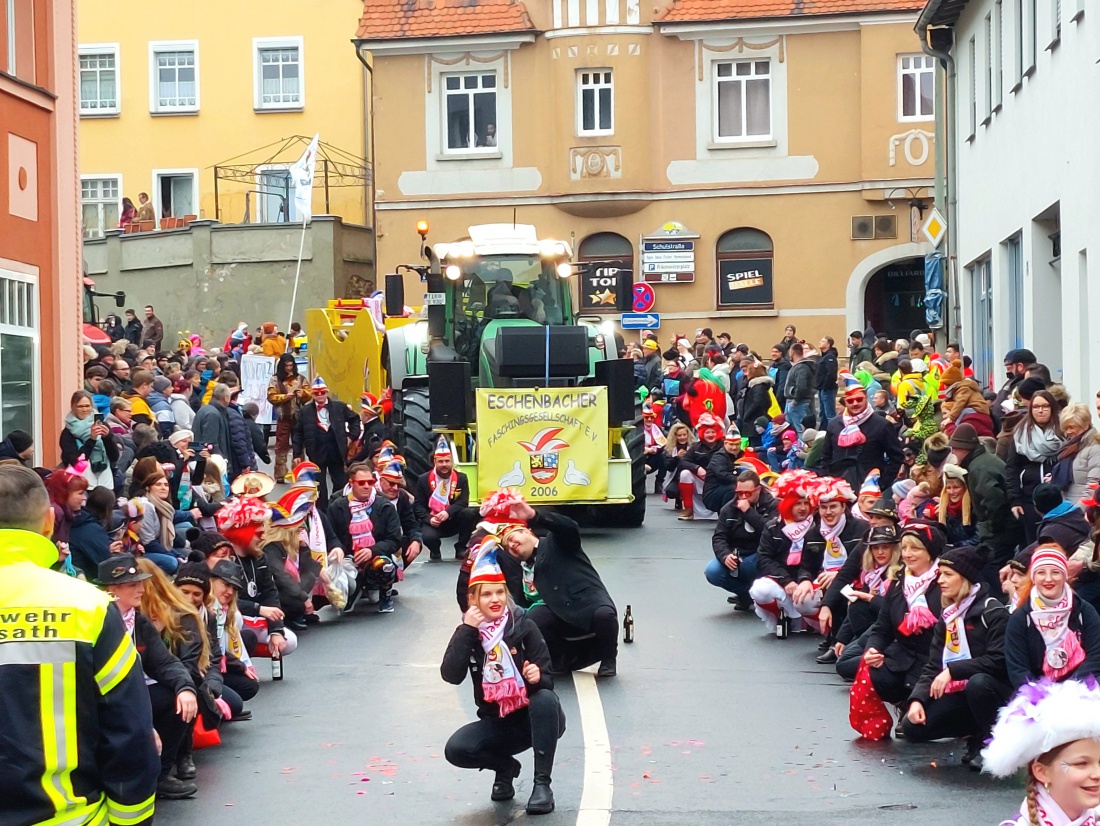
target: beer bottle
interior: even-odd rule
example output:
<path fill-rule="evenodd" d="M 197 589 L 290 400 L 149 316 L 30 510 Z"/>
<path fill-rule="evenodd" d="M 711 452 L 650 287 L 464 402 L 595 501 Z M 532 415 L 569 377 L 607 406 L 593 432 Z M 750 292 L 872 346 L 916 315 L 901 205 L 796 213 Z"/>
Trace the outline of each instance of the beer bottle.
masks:
<path fill-rule="evenodd" d="M 634 642 L 634 623 L 631 606 L 627 604 L 623 622 L 623 642 L 629 644 Z"/>
<path fill-rule="evenodd" d="M 281 681 L 283 678 L 281 654 L 273 650 L 271 653 L 272 675 L 272 681 Z"/>

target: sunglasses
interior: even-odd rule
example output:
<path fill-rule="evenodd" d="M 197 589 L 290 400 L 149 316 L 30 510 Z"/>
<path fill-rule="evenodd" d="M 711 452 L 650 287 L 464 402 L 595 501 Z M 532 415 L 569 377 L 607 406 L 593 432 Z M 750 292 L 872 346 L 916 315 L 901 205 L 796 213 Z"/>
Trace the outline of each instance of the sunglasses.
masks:
<path fill-rule="evenodd" d="M 373 479 L 361 480 L 353 480 L 351 483 L 352 485 L 360 487 L 367 486 L 371 486 L 375 484 L 375 480 Z"/>

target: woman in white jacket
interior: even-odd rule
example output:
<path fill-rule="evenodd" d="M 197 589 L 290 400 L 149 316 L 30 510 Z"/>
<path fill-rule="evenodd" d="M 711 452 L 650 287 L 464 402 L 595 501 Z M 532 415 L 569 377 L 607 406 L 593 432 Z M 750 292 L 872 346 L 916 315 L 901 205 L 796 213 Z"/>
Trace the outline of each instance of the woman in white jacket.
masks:
<path fill-rule="evenodd" d="M 181 378 L 174 383 L 169 400 L 170 405 L 176 424 L 179 429 L 191 430 L 196 411 L 191 408 L 190 401 L 192 390 L 190 382 Z"/>
<path fill-rule="evenodd" d="M 1065 500 L 1076 505 L 1080 504 L 1083 498 L 1091 494 L 1090 487 L 1100 482 L 1100 434 L 1092 426 L 1091 412 L 1086 405 L 1078 403 L 1069 406 L 1060 414 L 1060 422 L 1067 441 L 1060 451 L 1057 462 L 1052 471 L 1051 482 L 1062 490 Z"/>

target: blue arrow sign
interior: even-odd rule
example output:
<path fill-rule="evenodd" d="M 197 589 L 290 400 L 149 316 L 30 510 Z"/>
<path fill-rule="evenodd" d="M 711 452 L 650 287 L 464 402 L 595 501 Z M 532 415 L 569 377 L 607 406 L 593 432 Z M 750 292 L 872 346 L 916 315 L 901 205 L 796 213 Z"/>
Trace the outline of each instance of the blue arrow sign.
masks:
<path fill-rule="evenodd" d="M 621 316 L 621 326 L 624 330 L 647 329 L 655 329 L 660 327 L 660 315 L 655 313 L 623 313 Z"/>

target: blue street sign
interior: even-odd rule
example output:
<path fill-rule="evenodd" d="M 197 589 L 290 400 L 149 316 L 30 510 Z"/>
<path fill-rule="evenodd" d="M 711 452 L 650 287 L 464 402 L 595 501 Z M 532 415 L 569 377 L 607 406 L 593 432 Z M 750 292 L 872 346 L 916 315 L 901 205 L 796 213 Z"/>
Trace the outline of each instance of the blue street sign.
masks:
<path fill-rule="evenodd" d="M 694 241 L 680 241 L 670 240 L 668 241 L 643 241 L 643 252 L 683 252 L 694 251 Z"/>
<path fill-rule="evenodd" d="M 655 329 L 660 327 L 660 315 L 655 313 L 623 313 L 621 316 L 621 327 L 625 330 L 650 329 Z"/>

